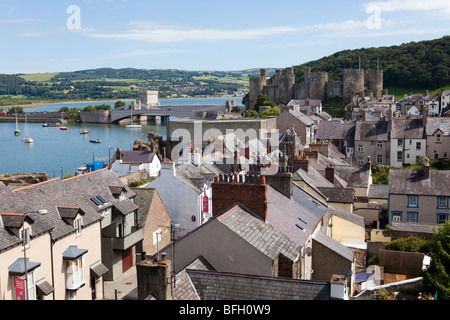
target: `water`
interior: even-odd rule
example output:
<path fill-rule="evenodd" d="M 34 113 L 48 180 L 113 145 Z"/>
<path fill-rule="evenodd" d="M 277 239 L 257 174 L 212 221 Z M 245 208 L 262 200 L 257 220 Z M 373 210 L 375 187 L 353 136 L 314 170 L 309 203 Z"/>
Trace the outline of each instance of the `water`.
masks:
<path fill-rule="evenodd" d="M 142 129 L 128 129 L 121 125 L 97 124 L 68 124 L 69 131 L 63 131 L 56 127 L 44 127 L 38 123 L 27 123 L 28 133 L 34 140 L 34 144 L 27 144 L 22 142 L 25 136 L 24 123 L 19 123 L 20 136 L 14 137 L 15 123 L 0 123 L 0 136 L 2 140 L 0 147 L 0 173 L 7 173 L 11 174 L 22 173 L 46 172 L 52 177 L 60 177 L 63 170 L 63 176 L 75 173 L 76 169 L 86 163 L 99 160 L 107 161 L 117 148 L 124 150 L 132 150 L 134 141 L 139 139 L 147 142 L 147 132 L 151 130 L 166 139 L 166 123 L 150 123 L 142 125 Z M 84 128 L 89 128 L 91 133 L 81 136 L 80 131 Z M 101 144 L 90 143 L 89 139 L 101 139 Z"/>
<path fill-rule="evenodd" d="M 68 124 L 69 131 L 62 131 L 57 127 L 44 127 L 39 123 L 27 123 L 28 134 L 34 139 L 34 144 L 27 144 L 22 142 L 26 134 L 24 123 L 19 123 L 19 129 L 22 134 L 18 137 L 14 136 L 15 123 L 0 123 L 0 174 L 7 173 L 11 174 L 20 173 L 48 173 L 51 178 L 74 174 L 77 168 L 94 160 L 103 160 L 107 161 L 117 148 L 124 150 L 132 150 L 133 144 L 138 139 L 147 141 L 147 134 L 150 130 L 167 140 L 167 123 L 157 123 L 153 121 L 142 125 L 142 129 L 128 129 L 124 126 L 113 124 Z M 241 105 L 241 98 L 226 99 L 222 98 L 192 98 L 190 99 L 175 99 L 161 100 L 161 105 L 220 105 L 225 105 L 225 100 L 235 100 L 237 105 Z M 85 102 L 81 103 L 66 103 L 45 106 L 29 109 L 23 109 L 28 112 L 57 111 L 64 106 L 71 108 L 83 108 L 89 105 L 108 104 L 113 106 L 115 102 Z M 80 131 L 85 128 L 89 128 L 91 133 L 81 136 Z M 97 145 L 88 141 L 92 139 L 100 139 L 101 143 Z"/>
<path fill-rule="evenodd" d="M 147 134 L 150 130 L 167 140 L 167 127 L 166 123 L 149 122 L 142 125 L 142 129 L 126 129 L 125 126 L 110 124 L 68 124 L 69 131 L 62 131 L 57 127 L 44 127 L 39 123 L 27 123 L 28 134 L 34 139 L 34 144 L 26 144 L 22 142 L 26 134 L 24 123 L 18 123 L 22 134 L 18 137 L 14 137 L 15 123 L 0 123 L 0 136 L 2 140 L 0 144 L 0 174 L 5 173 L 13 174 L 18 173 L 47 173 L 53 178 L 75 173 L 76 169 L 86 163 L 99 160 L 107 161 L 117 148 L 124 150 L 131 150 L 135 140 L 142 140 L 147 141 Z M 160 101 L 161 105 L 224 105 L 226 100 L 235 100 L 236 105 L 241 105 L 242 98 L 192 98 L 188 99 L 169 99 Z M 107 104 L 113 106 L 115 101 L 103 102 L 64 103 L 53 105 L 42 106 L 37 108 L 23 109 L 29 112 L 57 111 L 64 106 L 71 108 L 83 108 L 89 105 Z M 87 135 L 80 135 L 79 132 L 85 128 L 89 128 L 91 132 Z M 101 144 L 90 143 L 89 139 L 101 139 Z"/>

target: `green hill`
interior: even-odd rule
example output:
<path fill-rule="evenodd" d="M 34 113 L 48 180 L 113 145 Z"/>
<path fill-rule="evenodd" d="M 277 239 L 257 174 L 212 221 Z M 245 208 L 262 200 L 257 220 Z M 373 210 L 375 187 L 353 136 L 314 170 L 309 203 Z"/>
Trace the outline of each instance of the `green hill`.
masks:
<path fill-rule="evenodd" d="M 342 80 L 343 70 L 347 68 L 357 69 L 359 66 L 359 59 L 361 59 L 361 68 L 368 70 L 376 70 L 379 61 L 379 67 L 384 73 L 384 88 L 397 88 L 398 92 L 413 90 L 430 90 L 448 87 L 450 84 L 450 36 L 446 36 L 435 40 L 407 43 L 396 46 L 373 48 L 364 48 L 353 50 L 344 50 L 323 58 L 300 65 L 294 67 L 294 73 L 298 82 L 303 82 L 303 71 L 306 65 L 311 67 L 312 72 L 316 72 L 321 71 L 328 72 L 329 77 L 329 81 L 337 81 Z"/>

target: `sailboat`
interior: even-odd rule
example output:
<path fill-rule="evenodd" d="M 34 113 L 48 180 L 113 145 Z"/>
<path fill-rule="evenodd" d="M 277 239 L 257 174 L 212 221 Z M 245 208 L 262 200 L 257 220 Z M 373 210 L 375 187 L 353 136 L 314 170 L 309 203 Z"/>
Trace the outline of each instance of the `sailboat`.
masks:
<path fill-rule="evenodd" d="M 26 135 L 23 141 L 24 143 L 28 143 L 31 144 L 35 141 L 28 135 L 27 125 L 26 114 L 25 112 L 25 133 Z"/>
<path fill-rule="evenodd" d="M 126 125 L 126 128 L 141 128 L 143 127 L 139 124 L 134 124 L 133 121 L 132 110 L 132 106 L 130 107 L 131 113 L 131 115 L 130 120 L 131 118 L 131 123 L 130 125 Z"/>
<path fill-rule="evenodd" d="M 20 130 L 18 128 L 18 124 L 17 113 L 15 116 L 16 120 L 15 118 L 16 122 L 16 128 L 14 132 L 15 137 L 16 136 L 19 136 L 20 134 Z"/>

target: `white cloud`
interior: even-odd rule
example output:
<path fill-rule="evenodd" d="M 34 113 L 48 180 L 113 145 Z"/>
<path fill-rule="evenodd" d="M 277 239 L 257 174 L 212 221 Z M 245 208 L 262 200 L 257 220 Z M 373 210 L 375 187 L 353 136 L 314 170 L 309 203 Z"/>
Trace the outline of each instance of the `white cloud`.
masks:
<path fill-rule="evenodd" d="M 447 13 L 450 13 L 450 8 L 448 0 L 429 0 L 425 1 L 421 0 L 390 0 L 386 1 L 374 1 L 363 4 L 366 9 L 372 7 L 377 7 L 383 12 L 411 11 L 420 11 L 441 10 Z"/>
<path fill-rule="evenodd" d="M 169 25 L 158 25 L 153 22 L 148 22 L 140 21 L 132 24 L 135 28 L 124 32 L 114 33 L 90 33 L 89 36 L 95 38 L 105 38 L 125 40 L 132 40 L 150 42 L 164 43 L 186 41 L 205 41 L 228 40 L 244 40 L 261 38 L 267 36 L 287 34 L 298 31 L 298 28 L 286 26 L 240 29 L 221 29 L 207 28 L 203 29 L 199 28 L 192 28 Z"/>
<path fill-rule="evenodd" d="M 37 21 L 36 19 L 32 18 L 22 18 L 18 19 L 6 19 L 0 20 L 0 23 L 9 24 L 20 24 L 33 22 Z"/>

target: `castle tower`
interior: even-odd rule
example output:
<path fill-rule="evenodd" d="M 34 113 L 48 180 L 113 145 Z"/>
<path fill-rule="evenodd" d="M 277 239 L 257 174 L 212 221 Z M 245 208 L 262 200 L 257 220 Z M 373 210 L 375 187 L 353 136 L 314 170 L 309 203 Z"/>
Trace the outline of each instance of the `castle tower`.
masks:
<path fill-rule="evenodd" d="M 359 94 L 363 94 L 365 88 L 364 84 L 365 84 L 364 70 L 356 69 L 344 69 L 343 74 L 344 74 L 343 79 L 343 97 L 345 101 L 351 101 L 354 95 Z"/>
<path fill-rule="evenodd" d="M 374 97 L 377 98 L 381 98 L 383 94 L 383 71 L 377 70 L 379 71 L 366 70 L 364 75 L 364 79 L 366 90 L 372 91 Z"/>
<path fill-rule="evenodd" d="M 266 86 L 267 82 L 267 76 L 266 69 L 260 69 L 260 76 L 258 77 L 250 77 L 249 82 L 249 96 L 247 101 L 246 102 L 246 109 L 253 109 L 254 106 L 257 100 L 259 93 L 260 95 L 263 91 L 264 86 Z"/>

